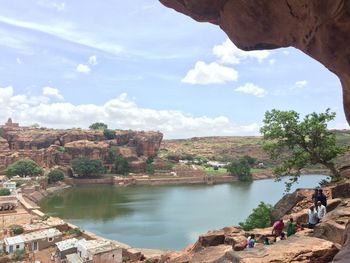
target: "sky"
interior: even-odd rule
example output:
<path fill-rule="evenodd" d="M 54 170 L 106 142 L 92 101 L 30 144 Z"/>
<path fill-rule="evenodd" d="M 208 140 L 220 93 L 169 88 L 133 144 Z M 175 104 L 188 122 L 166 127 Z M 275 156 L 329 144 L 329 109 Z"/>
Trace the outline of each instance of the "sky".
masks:
<path fill-rule="evenodd" d="M 95 122 L 104 122 L 112 129 L 155 130 L 161 131 L 166 139 L 212 136 L 258 135 L 265 112 L 274 108 L 281 110 L 294 110 L 303 115 L 313 112 L 321 112 L 328 108 L 337 113 L 336 119 L 330 124 L 330 128 L 348 128 L 343 111 L 341 85 L 337 77 L 323 66 L 300 51 L 292 48 L 246 52 L 238 49 L 218 26 L 207 23 L 199 23 L 186 16 L 165 7 L 155 0 L 107 0 L 103 1 L 83 0 L 66 1 L 46 0 L 0 0 L 0 123 L 4 123 L 9 117 L 23 125 L 38 124 L 43 127 L 62 128 L 80 127 L 85 128 Z"/>

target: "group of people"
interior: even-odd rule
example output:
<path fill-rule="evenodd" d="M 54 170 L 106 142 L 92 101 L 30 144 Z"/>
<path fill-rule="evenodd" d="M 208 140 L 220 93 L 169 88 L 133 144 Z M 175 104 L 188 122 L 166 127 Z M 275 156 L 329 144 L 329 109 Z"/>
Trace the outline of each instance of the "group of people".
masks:
<path fill-rule="evenodd" d="M 309 209 L 307 215 L 308 213 L 308 228 L 313 229 L 315 225 L 319 223 L 321 219 L 325 216 L 326 212 L 327 202 L 327 198 L 322 189 L 320 189 L 316 188 L 315 191 L 312 196 L 312 201 L 315 203 Z"/>

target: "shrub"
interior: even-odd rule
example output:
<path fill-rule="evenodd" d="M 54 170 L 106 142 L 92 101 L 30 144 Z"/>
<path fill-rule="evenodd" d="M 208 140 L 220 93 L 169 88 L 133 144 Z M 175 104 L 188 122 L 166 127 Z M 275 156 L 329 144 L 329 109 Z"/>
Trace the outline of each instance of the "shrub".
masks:
<path fill-rule="evenodd" d="M 101 161 L 99 160 L 92 160 L 88 158 L 84 157 L 80 157 L 72 160 L 71 163 L 73 171 L 80 177 L 89 177 L 98 176 L 105 172 L 105 168 L 103 166 Z"/>
<path fill-rule="evenodd" d="M 57 147 L 57 151 L 60 151 L 58 152 L 64 153 L 65 151 L 65 147 L 63 146 L 59 146 Z"/>
<path fill-rule="evenodd" d="M 149 174 L 154 174 L 155 168 L 154 169 L 154 164 L 152 163 L 148 163 L 150 164 L 146 164 L 146 172 Z"/>
<path fill-rule="evenodd" d="M 48 180 L 49 184 L 64 180 L 64 174 L 61 170 L 57 169 L 55 169 L 51 170 L 48 174 Z"/>
<path fill-rule="evenodd" d="M 265 202 L 260 202 L 260 203 L 257 208 L 254 208 L 253 211 L 244 222 L 240 222 L 239 225 L 246 231 L 253 230 L 251 229 L 258 228 L 265 228 L 270 226 L 271 224 L 271 220 L 270 218 L 272 209 L 272 205 L 268 204 L 263 203 Z"/>
<path fill-rule="evenodd" d="M 24 231 L 23 227 L 20 225 L 18 225 L 14 224 L 16 225 L 12 225 L 11 224 L 10 229 L 15 235 L 19 235 L 23 233 Z"/>
<path fill-rule="evenodd" d="M 114 130 L 109 129 L 105 129 L 103 132 L 104 135 L 107 140 L 111 140 L 116 138 L 116 135 Z"/>
<path fill-rule="evenodd" d="M 113 168 L 113 172 L 117 174 L 127 175 L 129 172 L 129 165 L 127 159 L 121 155 L 117 155 L 114 162 Z"/>
<path fill-rule="evenodd" d="M 89 129 L 94 130 L 104 130 L 108 128 L 107 124 L 101 122 L 97 122 L 92 124 L 89 126 Z"/>
<path fill-rule="evenodd" d="M 83 235 L 81 234 L 83 233 L 81 229 L 77 228 L 72 228 L 74 229 L 70 229 L 68 232 L 69 235 L 79 236 Z"/>
<path fill-rule="evenodd" d="M 6 168 L 5 173 L 8 177 L 10 177 L 18 175 L 23 177 L 28 176 L 33 176 L 40 175 L 43 173 L 43 169 L 34 161 L 30 159 L 23 159 L 17 161 Z"/>
<path fill-rule="evenodd" d="M 22 261 L 24 257 L 25 253 L 26 252 L 22 249 L 18 250 L 16 250 L 13 255 L 12 258 L 13 261 Z"/>
<path fill-rule="evenodd" d="M 0 196 L 7 196 L 11 194 L 10 190 L 6 188 L 0 188 Z"/>

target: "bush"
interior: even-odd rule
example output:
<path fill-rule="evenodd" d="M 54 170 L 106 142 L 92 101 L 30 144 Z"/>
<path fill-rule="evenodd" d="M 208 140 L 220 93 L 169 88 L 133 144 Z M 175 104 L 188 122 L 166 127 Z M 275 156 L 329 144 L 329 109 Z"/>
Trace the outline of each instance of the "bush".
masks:
<path fill-rule="evenodd" d="M 74 229 L 70 229 L 68 232 L 68 235 L 79 236 L 81 236 L 83 232 L 82 231 L 81 229 L 77 228 L 72 228 Z"/>
<path fill-rule="evenodd" d="M 22 261 L 24 257 L 25 253 L 26 252 L 22 249 L 18 250 L 16 250 L 13 255 L 12 258 L 13 261 Z"/>
<path fill-rule="evenodd" d="M 51 170 L 48 174 L 48 180 L 49 184 L 64 180 L 64 174 L 61 170 L 57 169 L 53 169 L 55 170 Z"/>
<path fill-rule="evenodd" d="M 89 129 L 94 130 L 104 130 L 108 128 L 107 124 L 101 122 L 97 122 L 92 124 L 89 126 Z"/>
<path fill-rule="evenodd" d="M 234 176 L 237 176 L 240 181 L 249 182 L 247 181 L 252 181 L 252 176 L 250 170 L 251 169 L 249 164 L 247 160 L 242 158 L 232 161 L 229 165 L 228 163 L 227 169 L 230 174 Z"/>
<path fill-rule="evenodd" d="M 101 161 L 99 160 L 92 160 L 88 158 L 84 157 L 78 157 L 80 158 L 76 158 L 71 161 L 71 165 L 74 172 L 80 177 L 91 177 L 98 176 L 105 172 L 105 168 L 103 166 Z"/>
<path fill-rule="evenodd" d="M 252 157 L 248 155 L 246 155 L 242 157 L 244 159 L 248 161 L 246 162 L 248 162 L 250 166 L 252 166 L 256 163 L 257 159 Z"/>
<path fill-rule="evenodd" d="M 30 159 L 23 159 L 17 161 L 6 168 L 5 173 L 8 177 L 10 177 L 18 175 L 23 177 L 28 176 L 33 176 L 40 175 L 43 173 L 43 169 L 34 161 Z"/>
<path fill-rule="evenodd" d="M 11 224 L 10 229 L 15 235 L 19 235 L 23 233 L 24 231 L 23 227 L 20 225 L 18 225 L 14 224 L 16 225 L 12 225 Z"/>
<path fill-rule="evenodd" d="M 260 202 L 260 203 L 257 208 L 254 208 L 253 211 L 244 222 L 240 222 L 239 225 L 246 231 L 253 230 L 251 229 L 258 228 L 265 228 L 270 226 L 271 224 L 271 220 L 270 218 L 272 209 L 272 205 L 268 204 L 263 203 L 265 202 Z"/>
<path fill-rule="evenodd" d="M 10 190 L 6 188 L 0 188 L 0 196 L 7 196 L 11 194 Z"/>
<path fill-rule="evenodd" d="M 154 174 L 155 169 L 154 168 L 154 164 L 152 163 L 148 163 L 150 164 L 146 164 L 146 172 L 149 174 Z"/>
<path fill-rule="evenodd" d="M 116 138 L 116 135 L 114 130 L 109 129 L 105 129 L 103 132 L 104 135 L 107 140 L 111 140 Z"/>
<path fill-rule="evenodd" d="M 58 152 L 64 153 L 65 151 L 65 147 L 63 146 L 59 146 L 57 147 L 57 151 L 60 151 Z"/>
<path fill-rule="evenodd" d="M 129 172 L 129 167 L 127 159 L 121 155 L 117 155 L 114 162 L 113 168 L 113 172 L 117 174 L 127 175 Z"/>

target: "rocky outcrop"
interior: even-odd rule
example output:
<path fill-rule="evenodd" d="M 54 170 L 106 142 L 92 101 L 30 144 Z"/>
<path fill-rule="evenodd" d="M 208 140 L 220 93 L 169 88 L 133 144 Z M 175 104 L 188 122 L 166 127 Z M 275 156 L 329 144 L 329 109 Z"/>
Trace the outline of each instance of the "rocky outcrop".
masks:
<path fill-rule="evenodd" d="M 45 168 L 50 168 L 54 166 L 68 166 L 73 158 L 81 156 L 85 156 L 91 159 L 98 159 L 102 161 L 104 165 L 110 168 L 112 164 L 110 156 L 110 148 L 127 158 L 130 164 L 131 172 L 141 172 L 145 171 L 147 157 L 155 155 L 159 148 L 163 136 L 160 132 L 126 131 L 116 130 L 116 139 L 107 141 L 102 131 L 94 130 L 71 129 L 66 130 L 26 127 L 21 127 L 16 123 L 8 122 L 4 125 L 0 126 L 0 171 L 2 171 L 10 164 L 20 159 L 28 158 L 32 159 Z"/>
<path fill-rule="evenodd" d="M 350 258 L 350 220 L 347 224 L 345 232 L 345 234 L 343 237 L 343 247 L 340 251 L 334 258 L 332 262 L 333 263 L 348 263 Z"/>
<path fill-rule="evenodd" d="M 243 50 L 251 50 L 272 49 L 291 46 L 299 49 L 320 62 L 339 77 L 343 88 L 343 101 L 345 112 L 348 122 L 350 122 L 350 25 L 350 2 L 343 0 L 324 1 L 314 0 L 257 1 L 252 0 L 160 0 L 163 4 L 202 22 L 209 22 L 219 25 L 236 45 Z"/>

